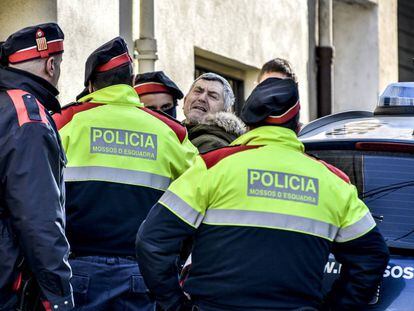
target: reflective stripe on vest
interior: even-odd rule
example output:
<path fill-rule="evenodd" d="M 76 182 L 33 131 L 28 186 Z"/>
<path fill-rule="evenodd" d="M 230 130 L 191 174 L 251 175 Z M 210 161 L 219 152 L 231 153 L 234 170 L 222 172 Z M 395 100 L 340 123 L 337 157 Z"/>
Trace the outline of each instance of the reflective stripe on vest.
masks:
<path fill-rule="evenodd" d="M 244 210 L 212 209 L 208 209 L 202 223 L 213 225 L 234 225 L 258 227 L 287 230 L 309 234 L 324 238 L 333 241 L 339 229 L 337 226 L 328 223 L 313 219 L 299 216 L 269 212 L 264 212 Z"/>
<path fill-rule="evenodd" d="M 195 210 L 189 205 L 179 197 L 170 191 L 166 191 L 160 199 L 159 202 L 165 206 L 175 214 L 187 223 L 193 227 L 198 228 L 202 221 L 203 215 Z"/>
<path fill-rule="evenodd" d="M 166 191 L 164 195 L 160 198 L 160 202 L 175 214 L 193 227 L 198 228 L 201 223 L 211 225 L 236 226 L 247 226 L 268 228 L 285 230 L 299 232 L 324 238 L 330 241 L 341 242 L 345 242 L 359 237 L 366 233 L 376 225 L 369 211 L 359 220 L 350 226 L 343 228 L 319 220 L 293 215 L 269 212 L 242 210 L 216 209 L 210 207 L 206 212 L 204 216 L 195 210 L 183 200 L 172 192 Z"/>
<path fill-rule="evenodd" d="M 349 226 L 340 229 L 335 239 L 336 242 L 344 242 L 352 240 L 357 238 L 363 235 L 373 228 L 376 224 L 370 212 L 367 212 L 361 219 Z"/>
<path fill-rule="evenodd" d="M 115 168 L 95 166 L 85 166 L 83 167 L 67 167 L 65 170 L 65 182 L 88 181 L 102 181 L 126 184 L 140 186 L 144 186 L 165 191 L 168 187 L 171 181 L 170 178 L 163 176 L 147 172 Z"/>
<path fill-rule="evenodd" d="M 313 235 L 337 242 L 346 242 L 357 238 L 363 235 L 373 228 L 376 224 L 369 211 L 357 222 L 345 228 L 340 228 L 332 224 L 309 218 L 293 215 L 284 214 L 269 212 L 264 212 L 241 210 L 234 210 L 212 209 L 210 207 L 207 211 L 202 222 L 206 224 L 215 225 L 235 225 L 261 227 L 295 231 Z"/>

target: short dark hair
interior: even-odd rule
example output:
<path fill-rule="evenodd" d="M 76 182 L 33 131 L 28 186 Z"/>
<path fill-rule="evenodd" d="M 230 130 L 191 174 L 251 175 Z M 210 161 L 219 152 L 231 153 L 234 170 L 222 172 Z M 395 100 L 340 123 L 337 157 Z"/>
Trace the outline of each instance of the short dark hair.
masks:
<path fill-rule="evenodd" d="M 265 63 L 262 67 L 258 77 L 258 80 L 260 80 L 262 76 L 266 73 L 273 72 L 278 72 L 283 74 L 290 78 L 296 82 L 297 82 L 297 78 L 295 74 L 292 69 L 290 62 L 284 59 L 280 58 L 275 58 Z"/>
<path fill-rule="evenodd" d="M 93 77 L 91 78 L 91 82 L 94 88 L 98 90 L 112 85 L 121 84 L 133 85 L 133 69 L 131 64 L 127 64 L 127 65 L 115 68 L 111 70 L 103 72 L 94 73 Z"/>

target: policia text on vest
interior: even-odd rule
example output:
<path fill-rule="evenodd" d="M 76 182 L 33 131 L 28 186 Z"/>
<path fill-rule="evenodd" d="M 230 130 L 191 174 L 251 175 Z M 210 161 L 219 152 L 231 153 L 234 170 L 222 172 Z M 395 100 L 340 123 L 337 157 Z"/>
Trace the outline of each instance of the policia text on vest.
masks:
<path fill-rule="evenodd" d="M 126 130 L 109 128 L 101 128 L 91 127 L 91 139 L 90 152 L 95 153 L 110 154 L 142 158 L 153 160 L 157 160 L 157 135 L 149 133 Z"/>
<path fill-rule="evenodd" d="M 319 194 L 318 179 L 310 177 L 281 172 L 250 169 L 248 171 L 248 196 L 253 196 L 266 197 L 284 200 L 296 201 L 306 203 L 317 205 Z"/>

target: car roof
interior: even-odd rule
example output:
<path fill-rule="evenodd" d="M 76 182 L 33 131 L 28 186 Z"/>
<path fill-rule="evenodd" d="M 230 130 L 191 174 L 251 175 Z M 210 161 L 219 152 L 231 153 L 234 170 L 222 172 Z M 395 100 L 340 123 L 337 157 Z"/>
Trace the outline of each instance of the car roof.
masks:
<path fill-rule="evenodd" d="M 414 115 L 375 115 L 371 112 L 365 111 L 350 111 L 332 115 L 318 119 L 310 123 L 303 127 L 299 134 L 300 140 L 305 143 L 312 142 L 312 143 L 323 142 L 337 142 L 342 141 L 346 142 L 353 141 L 376 141 L 409 143 L 414 145 Z"/>

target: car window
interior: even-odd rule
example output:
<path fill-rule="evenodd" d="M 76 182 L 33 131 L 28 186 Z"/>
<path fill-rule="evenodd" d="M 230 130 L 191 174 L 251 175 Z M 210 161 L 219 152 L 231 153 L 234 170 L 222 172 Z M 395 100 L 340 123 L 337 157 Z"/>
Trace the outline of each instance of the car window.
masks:
<path fill-rule="evenodd" d="M 382 221 L 378 225 L 382 233 L 387 240 L 389 246 L 396 246 L 414 248 L 414 157 L 409 157 L 378 155 L 363 155 L 363 163 L 364 191 L 362 197 L 364 201 L 369 207 L 374 215 L 381 217 Z"/>
<path fill-rule="evenodd" d="M 309 153 L 322 159 L 334 165 L 345 172 L 350 178 L 352 183 L 357 186 L 360 198 L 366 203 L 377 222 L 378 226 L 387 242 L 390 247 L 409 249 L 414 249 L 414 155 L 399 153 L 375 152 L 347 150 L 314 150 Z"/>

